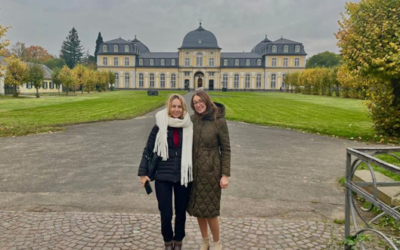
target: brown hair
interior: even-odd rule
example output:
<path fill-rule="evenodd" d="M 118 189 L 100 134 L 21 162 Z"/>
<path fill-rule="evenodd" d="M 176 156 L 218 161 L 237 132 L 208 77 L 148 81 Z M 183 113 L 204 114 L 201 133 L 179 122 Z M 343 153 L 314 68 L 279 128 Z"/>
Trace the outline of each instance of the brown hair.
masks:
<path fill-rule="evenodd" d="M 217 119 L 218 111 L 218 107 L 212 101 L 210 97 L 206 92 L 202 91 L 198 91 L 192 96 L 190 105 L 195 114 L 199 117 L 201 117 L 206 113 L 212 109 L 213 109 L 212 117 L 213 117 L 215 121 Z M 206 106 L 206 110 L 203 115 L 198 113 L 197 112 L 194 106 L 193 100 L 195 96 L 197 96 L 201 98 L 204 102 Z"/>
<path fill-rule="evenodd" d="M 180 100 L 182 107 L 182 113 L 180 119 L 183 119 L 187 112 L 187 107 L 186 103 L 184 99 L 181 95 L 177 94 L 173 94 L 171 95 L 170 95 L 166 103 L 168 114 L 168 115 L 172 117 L 171 114 L 171 109 L 173 100 L 177 99 Z"/>

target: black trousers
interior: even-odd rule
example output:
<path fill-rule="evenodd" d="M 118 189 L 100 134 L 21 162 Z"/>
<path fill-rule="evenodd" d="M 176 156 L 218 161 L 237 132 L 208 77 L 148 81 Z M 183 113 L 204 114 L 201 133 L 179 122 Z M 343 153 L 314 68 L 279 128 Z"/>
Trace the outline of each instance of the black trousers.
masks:
<path fill-rule="evenodd" d="M 156 179 L 155 184 L 156 196 L 158 201 L 158 205 L 161 216 L 161 232 L 165 242 L 169 242 L 173 240 L 178 241 L 182 241 L 185 236 L 186 210 L 188 203 L 190 191 L 190 183 L 188 187 L 182 186 L 180 182 L 176 183 L 164 181 L 157 181 Z M 175 235 L 172 228 L 173 209 L 172 205 L 173 201 L 173 193 L 175 197 L 174 208 L 175 206 Z"/>

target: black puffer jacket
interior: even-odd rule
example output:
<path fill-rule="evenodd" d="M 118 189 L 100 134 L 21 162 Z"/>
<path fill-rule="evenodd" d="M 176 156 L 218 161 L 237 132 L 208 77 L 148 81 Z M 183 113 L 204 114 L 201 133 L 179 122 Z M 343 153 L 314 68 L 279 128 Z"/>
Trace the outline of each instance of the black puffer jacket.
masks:
<path fill-rule="evenodd" d="M 157 166 L 155 176 L 155 180 L 174 182 L 179 182 L 181 179 L 181 162 L 182 144 L 182 140 L 183 128 L 176 128 L 179 132 L 179 144 L 176 148 L 173 139 L 173 131 L 175 128 L 169 127 L 167 129 L 168 150 L 169 156 L 167 161 L 162 161 L 161 158 Z M 138 176 L 147 176 L 148 170 L 147 161 L 145 157 L 147 152 L 145 148 L 143 155 L 140 165 L 139 164 Z M 152 130 L 150 134 L 148 139 L 147 144 L 152 149 L 154 149 L 155 142 L 157 134 L 159 130 L 158 126 L 156 124 Z"/>

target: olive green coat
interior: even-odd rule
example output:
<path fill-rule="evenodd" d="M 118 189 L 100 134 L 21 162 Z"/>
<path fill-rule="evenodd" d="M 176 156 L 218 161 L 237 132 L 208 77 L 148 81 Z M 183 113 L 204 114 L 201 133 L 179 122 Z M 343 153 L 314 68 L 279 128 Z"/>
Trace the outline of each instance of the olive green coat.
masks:
<path fill-rule="evenodd" d="M 227 124 L 225 118 L 225 107 L 221 104 L 215 103 L 219 110 L 216 122 L 212 117 L 211 112 L 206 113 L 200 120 L 197 115 L 192 115 L 193 129 L 193 175 L 194 179 L 192 184 L 189 204 L 187 209 L 188 213 L 192 216 L 203 218 L 212 218 L 220 215 L 220 209 L 221 193 L 220 180 L 223 175 L 230 176 L 230 142 Z"/>

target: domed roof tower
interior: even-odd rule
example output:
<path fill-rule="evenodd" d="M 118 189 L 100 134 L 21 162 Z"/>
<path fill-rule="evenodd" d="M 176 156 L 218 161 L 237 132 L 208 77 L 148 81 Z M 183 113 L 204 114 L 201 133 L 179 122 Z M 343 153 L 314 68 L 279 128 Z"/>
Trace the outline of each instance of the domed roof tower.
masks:
<path fill-rule="evenodd" d="M 196 49 L 200 48 L 201 49 L 205 48 L 210 49 L 221 49 L 218 45 L 217 40 L 215 36 L 212 32 L 206 30 L 202 27 L 200 22 L 200 24 L 199 28 L 190 32 L 186 34 L 183 40 L 182 46 L 178 49 Z"/>
<path fill-rule="evenodd" d="M 269 43 L 271 43 L 271 40 L 268 39 L 266 34 L 264 41 L 263 40 L 254 47 L 253 48 L 251 52 L 256 53 L 260 55 L 262 55 L 262 52 L 261 51 L 263 47 Z"/>

